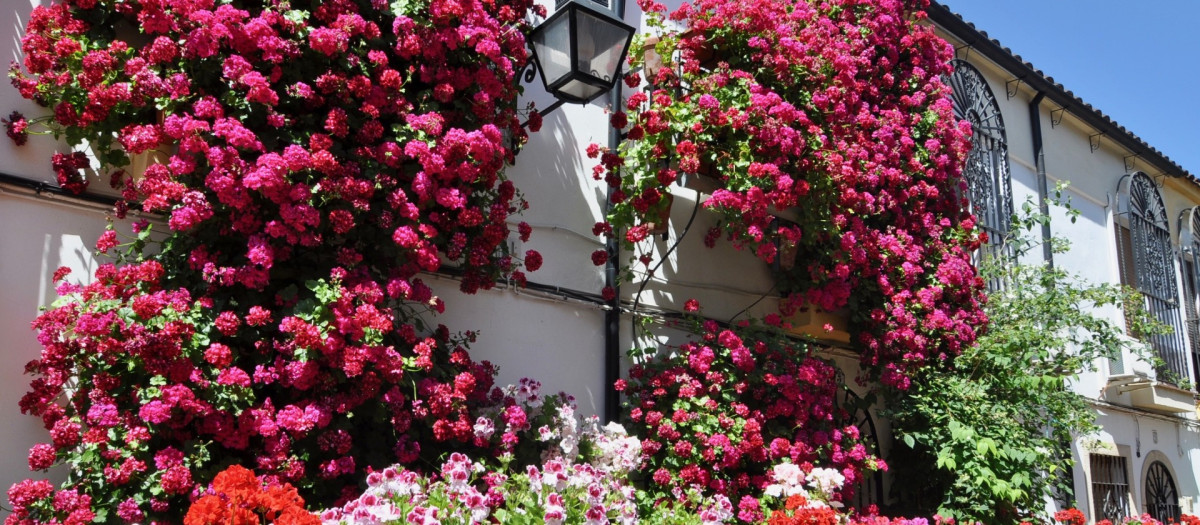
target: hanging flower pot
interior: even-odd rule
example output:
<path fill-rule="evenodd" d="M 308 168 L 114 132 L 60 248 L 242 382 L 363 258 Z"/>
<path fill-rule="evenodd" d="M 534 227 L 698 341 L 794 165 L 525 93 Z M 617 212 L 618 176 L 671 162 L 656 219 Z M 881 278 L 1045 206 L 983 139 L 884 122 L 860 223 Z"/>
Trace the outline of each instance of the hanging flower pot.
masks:
<path fill-rule="evenodd" d="M 126 174 L 134 184 L 140 182 L 144 176 L 147 169 L 151 166 L 157 164 L 167 164 L 173 154 L 174 147 L 166 146 L 159 146 L 159 147 L 136 154 L 129 155 L 130 159 L 130 163 L 125 169 Z"/>
<path fill-rule="evenodd" d="M 681 171 L 679 182 L 685 187 L 699 192 L 705 194 L 710 194 L 717 189 L 721 188 L 722 184 L 718 174 L 716 165 L 707 160 L 701 159 L 699 166 L 694 172 Z"/>

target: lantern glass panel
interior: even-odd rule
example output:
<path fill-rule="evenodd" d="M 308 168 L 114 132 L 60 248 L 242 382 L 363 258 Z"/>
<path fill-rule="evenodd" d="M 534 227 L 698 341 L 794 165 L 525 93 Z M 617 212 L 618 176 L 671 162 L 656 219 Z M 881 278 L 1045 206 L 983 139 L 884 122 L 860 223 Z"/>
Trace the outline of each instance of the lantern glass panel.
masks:
<path fill-rule="evenodd" d="M 598 94 L 609 89 L 604 86 L 599 86 L 589 83 L 582 82 L 578 79 L 572 79 L 557 90 L 560 94 L 569 96 L 577 100 L 584 101 L 594 99 Z"/>
<path fill-rule="evenodd" d="M 581 10 L 575 12 L 578 35 L 578 53 L 576 59 L 576 70 L 611 82 L 621 64 L 626 46 L 631 35 L 629 30 L 611 21 Z"/>
<path fill-rule="evenodd" d="M 552 85 L 571 73 L 571 67 L 570 16 L 557 16 L 548 20 L 532 35 L 534 51 L 545 82 L 547 86 Z"/>

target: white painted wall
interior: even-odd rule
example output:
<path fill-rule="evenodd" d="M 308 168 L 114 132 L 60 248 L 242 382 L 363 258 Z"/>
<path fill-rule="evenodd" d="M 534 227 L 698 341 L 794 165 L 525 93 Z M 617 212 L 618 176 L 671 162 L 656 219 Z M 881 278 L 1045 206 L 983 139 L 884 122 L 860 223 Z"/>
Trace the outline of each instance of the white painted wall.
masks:
<path fill-rule="evenodd" d="M 57 296 L 51 278 L 57 267 L 66 266 L 72 269 L 70 282 L 85 282 L 99 264 L 91 254 L 93 244 L 105 227 L 104 212 L 94 207 L 84 207 L 22 194 L 0 185 L 0 224 L 7 225 L 0 230 L 0 348 L 6 364 L 0 368 L 0 420 L 5 422 L 0 428 L 0 484 L 4 489 L 23 478 L 43 476 L 28 471 L 26 454 L 32 445 L 50 440 L 39 419 L 20 414 L 18 402 L 27 390 L 31 378 L 23 375 L 24 364 L 39 357 L 41 348 L 30 325 L 37 315 L 41 306 L 51 303 Z"/>
<path fill-rule="evenodd" d="M 47 437 L 36 419 L 18 414 L 16 403 L 29 384 L 19 365 L 37 356 L 40 349 L 29 326 L 39 307 L 54 298 L 49 275 L 61 264 L 74 268 L 74 279 L 85 278 L 97 264 L 90 254 L 91 245 L 104 228 L 104 212 L 0 191 L 0 241 L 0 349 L 10 365 L 0 369 L 0 421 L 0 489 L 26 476 L 25 450 Z M 540 380 L 548 392 L 564 390 L 575 395 L 585 413 L 599 413 L 603 405 L 603 312 L 594 306 L 509 290 L 495 290 L 465 297 L 458 292 L 456 281 L 430 279 L 447 304 L 447 314 L 436 320 L 456 330 L 477 330 L 481 334 L 471 353 L 500 365 L 499 385 L 527 376 Z M 603 99 L 585 106 L 568 105 L 547 116 L 542 131 L 533 135 L 509 175 L 532 205 L 520 219 L 534 225 L 534 238 L 513 248 L 539 250 L 546 260 L 542 270 L 529 275 L 530 281 L 596 293 L 603 287 L 603 270 L 591 265 L 590 256 L 603 242 L 591 234 L 592 224 L 602 219 L 605 187 L 589 175 L 596 161 L 583 155 L 588 143 L 607 144 L 607 117 Z M 1117 273 L 1109 201 L 1124 170 L 1124 152 L 1107 137 L 1095 153 L 1089 147 L 1090 130 L 1069 112 L 1058 127 L 1050 127 L 1050 107 L 1044 103 L 1040 111 L 1049 178 L 1070 181 L 1069 196 L 1082 216 L 1073 224 L 1056 215 L 1053 231 L 1074 241 L 1070 252 L 1056 256 L 1055 262 L 1094 282 L 1117 282 Z M 772 288 L 765 263 L 722 242 L 716 250 L 701 246 L 704 233 L 716 218 L 701 208 L 688 232 L 639 297 L 646 306 L 678 311 L 686 299 L 700 299 L 708 316 L 729 320 Z M 1174 423 L 1114 409 L 1101 411 L 1102 438 L 1130 454 L 1130 473 L 1139 473 L 1150 452 L 1162 452 L 1175 470 L 1180 493 L 1199 496 L 1200 434 L 1192 420 Z M 1005 85 L 1012 77 L 976 54 L 969 60 L 983 71 L 998 100 L 1006 125 L 1016 206 L 1037 193 L 1028 104 L 1034 95 L 1024 85 L 1008 98 Z M 39 180 L 53 180 L 48 158 L 56 146 L 50 139 L 34 140 L 22 149 L 0 138 L 0 171 Z M 659 257 L 679 239 L 698 198 L 691 189 L 677 188 L 669 238 L 646 243 Z M 19 60 L 19 39 L 30 3 L 2 0 L 2 12 L 12 13 L 0 29 L 0 40 L 10 58 Z M 1170 218 L 1200 201 L 1200 185 L 1172 180 L 1164 189 Z M 8 87 L 0 88 L 0 114 L 18 109 L 33 117 L 41 112 Z M 1096 398 L 1107 377 L 1103 365 L 1098 373 L 1085 375 L 1074 387 L 1081 393 Z M 527 87 L 525 101 L 550 104 L 538 81 Z M 1076 472 L 1077 495 L 1083 502 L 1088 492 L 1086 471 Z M 622 319 L 622 348 L 632 347 L 630 317 Z M 641 26 L 641 12 L 631 3 L 626 21 Z M 774 307 L 768 299 L 750 309 L 758 316 Z M 838 358 L 850 378 L 855 374 L 853 359 Z M 622 297 L 632 300 L 638 284 L 622 285 Z M 1120 313 L 1112 309 L 1100 313 L 1120 322 Z M 1153 174 L 1160 169 L 1141 163 L 1136 167 Z M 1086 465 L 1086 451 L 1076 442 L 1076 452 Z"/>
<path fill-rule="evenodd" d="M 1044 101 L 1039 109 L 1045 154 L 1045 165 L 1051 191 L 1058 180 L 1070 183 L 1064 195 L 1079 215 L 1075 222 L 1068 221 L 1063 209 L 1052 209 L 1052 234 L 1067 238 L 1072 244 L 1068 252 L 1054 256 L 1055 266 L 1069 270 L 1088 282 L 1118 284 L 1120 280 L 1113 221 L 1118 181 L 1130 171 L 1143 171 L 1154 176 L 1167 170 L 1165 166 L 1154 166 L 1139 158 L 1129 158 L 1132 170 L 1126 170 L 1126 157 L 1130 155 L 1111 137 L 1099 137 L 1097 149 L 1092 147 L 1094 130 L 1068 111 L 1058 126 L 1051 126 L 1051 111 L 1060 108 L 1055 102 Z M 1117 406 L 1104 406 L 1104 401 L 1129 404 L 1128 394 L 1114 399 L 1102 397 L 1110 374 L 1107 362 L 1100 362 L 1096 371 L 1084 374 L 1071 387 L 1081 395 L 1097 401 L 1098 423 L 1103 427 L 1099 435 L 1075 441 L 1072 448 L 1078 465 L 1074 473 L 1075 493 L 1080 508 L 1091 517 L 1089 453 L 1094 450 L 1126 457 L 1131 481 L 1131 496 L 1136 514 L 1144 509 L 1144 477 L 1151 460 L 1158 459 L 1170 466 L 1180 497 L 1200 500 L 1200 429 L 1194 413 L 1184 413 L 1177 417 L 1166 417 Z M 1032 136 L 1028 105 L 1035 95 L 1027 86 L 1020 86 L 1011 97 L 1006 92 L 1006 84 L 1016 78 L 977 53 L 966 53 L 970 62 L 983 72 L 996 96 L 1006 126 L 1015 206 L 1019 209 L 1025 196 L 1037 196 L 1036 167 L 1032 154 Z M 1175 244 L 1179 241 L 1175 219 L 1182 209 L 1200 204 L 1200 185 L 1195 180 L 1164 179 L 1161 189 Z M 1112 307 L 1095 312 L 1120 326 L 1125 323 L 1119 309 Z M 963 43 L 942 33 L 958 46 Z M 1127 371 L 1134 363 L 1125 362 Z"/>

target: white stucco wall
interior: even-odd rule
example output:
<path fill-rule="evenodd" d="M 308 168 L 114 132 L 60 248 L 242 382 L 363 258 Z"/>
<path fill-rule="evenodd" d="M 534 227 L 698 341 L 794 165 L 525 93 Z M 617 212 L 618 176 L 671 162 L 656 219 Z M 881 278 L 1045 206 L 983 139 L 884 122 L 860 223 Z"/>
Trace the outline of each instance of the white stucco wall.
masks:
<path fill-rule="evenodd" d="M 17 401 L 29 385 L 21 366 L 38 355 L 40 349 L 29 326 L 40 306 L 54 299 L 50 276 L 59 265 L 73 267 L 73 279 L 85 279 L 97 265 L 89 251 L 105 225 L 103 210 L 0 190 L 0 250 L 0 349 L 10 365 L 0 368 L 0 458 L 0 490 L 27 476 L 24 451 L 46 437 L 37 419 L 19 414 Z M 455 329 L 480 332 L 471 354 L 500 366 L 499 385 L 530 377 L 540 380 L 547 392 L 566 391 L 575 395 L 584 413 L 603 412 L 603 311 L 596 306 L 541 294 L 500 289 L 464 297 L 453 280 L 429 277 L 447 305 L 447 314 L 435 320 Z M 606 97 L 589 105 L 567 105 L 548 115 L 508 174 L 532 206 L 519 218 L 535 226 L 531 241 L 514 245 L 517 253 L 536 248 L 546 259 L 542 269 L 528 276 L 533 282 L 599 294 L 604 282 L 602 269 L 591 265 L 590 254 L 604 245 L 590 230 L 603 216 L 605 186 L 589 176 L 596 161 L 583 155 L 588 143 L 608 144 Z M 770 300 L 754 303 L 772 289 L 767 267 L 751 253 L 737 251 L 724 242 L 715 249 L 703 247 L 702 238 L 716 217 L 702 208 L 682 241 L 681 236 L 699 196 L 691 189 L 676 187 L 670 234 L 645 244 L 659 259 L 678 240 L 678 244 L 638 298 L 646 307 L 678 311 L 686 299 L 699 299 L 710 317 L 727 320 L 746 309 L 758 316 L 774 308 Z M 1050 126 L 1052 104 L 1044 103 L 1040 109 L 1047 175 L 1054 181 L 1070 181 L 1068 195 L 1081 216 L 1074 224 L 1055 210 L 1053 231 L 1072 240 L 1071 251 L 1055 256 L 1055 263 L 1095 282 L 1118 282 L 1111 207 L 1127 154 L 1110 137 L 1102 137 L 1096 152 L 1089 145 L 1090 128 L 1068 112 L 1059 126 Z M 1174 470 L 1181 495 L 1199 497 L 1200 434 L 1192 422 L 1138 416 L 1127 410 L 1100 410 L 1101 437 L 1118 451 L 1127 451 L 1135 500 L 1140 505 L 1141 473 L 1148 457 L 1166 458 Z M 977 54 L 967 59 L 981 69 L 996 96 L 1006 127 L 1015 206 L 1038 194 L 1028 105 L 1034 94 L 1023 85 L 1009 98 L 1006 83 L 1013 77 Z M 36 139 L 22 149 L 0 138 L 0 171 L 37 180 L 53 180 L 48 158 L 57 145 L 49 139 Z M 31 4 L 12 0 L 0 0 L 0 10 L 11 15 L 0 27 L 0 41 L 11 59 L 19 60 L 19 37 Z M 1200 187 L 1193 181 L 1168 181 L 1163 190 L 1172 224 L 1181 209 L 1200 203 Z M 10 87 L 0 88 L 0 115 L 17 108 L 31 116 L 43 111 L 22 99 Z M 1096 398 L 1108 379 L 1104 365 L 1073 385 L 1079 393 Z M 534 101 L 543 108 L 551 103 L 537 79 L 527 87 L 523 102 Z M 1086 511 L 1087 473 L 1083 468 L 1076 472 L 1077 495 Z M 623 350 L 633 346 L 630 316 L 624 316 L 621 325 Z M 838 361 L 851 379 L 856 373 L 854 359 L 840 355 Z M 641 13 L 631 2 L 626 21 L 641 27 Z M 624 283 L 621 297 L 632 300 L 641 283 Z M 1087 450 L 1081 441 L 1074 446 L 1082 466 L 1087 464 Z M 1154 174 L 1164 170 L 1139 160 L 1135 168 Z M 1098 313 L 1121 323 L 1116 308 Z"/>
<path fill-rule="evenodd" d="M 1061 208 L 1051 208 L 1053 234 L 1067 239 L 1072 243 L 1068 252 L 1054 255 L 1054 264 L 1088 282 L 1120 284 L 1120 277 L 1114 225 L 1119 180 L 1127 174 L 1138 170 L 1157 177 L 1169 220 L 1175 251 L 1178 255 L 1178 231 L 1176 220 L 1181 210 L 1200 204 L 1200 185 L 1197 181 L 1161 176 L 1169 171 L 1168 167 L 1152 165 L 1124 149 L 1114 137 L 1102 136 L 1069 110 L 1059 114 L 1060 103 L 1044 99 L 1039 108 L 1046 171 L 1051 193 L 1057 181 L 1069 184 L 1063 195 L 1079 214 L 1073 223 Z M 1105 403 L 1130 404 L 1129 394 L 1105 398 L 1104 392 L 1111 373 L 1107 361 L 1101 361 L 1094 372 L 1085 373 L 1070 386 L 1081 395 L 1096 400 L 1100 434 L 1078 440 L 1072 445 L 1077 464 L 1074 474 L 1075 492 L 1079 508 L 1092 517 L 1089 463 L 1091 452 L 1126 457 L 1130 481 L 1130 497 L 1134 514 L 1143 512 L 1145 471 L 1155 458 L 1170 467 L 1185 512 L 1196 512 L 1187 505 L 1200 499 L 1200 428 L 1193 413 L 1165 416 Z M 1028 105 L 1036 94 L 1025 84 L 1006 94 L 1017 75 L 1003 70 L 984 57 L 943 32 L 985 76 L 996 97 L 1006 127 L 1015 206 L 1018 210 L 1026 196 L 1037 196 L 1035 163 Z M 1123 327 L 1123 316 L 1117 307 L 1095 310 L 1096 314 Z M 1127 357 L 1124 368 L 1131 371 L 1135 364 Z M 1057 126 L 1050 123 L 1054 116 L 1062 117 Z M 1138 363 L 1139 370 L 1151 368 Z"/>
<path fill-rule="evenodd" d="M 28 389 L 31 378 L 22 374 L 26 362 L 39 358 L 41 347 L 30 325 L 42 307 L 57 298 L 51 278 L 57 267 L 66 266 L 73 270 L 68 280 L 84 283 L 99 264 L 91 254 L 93 244 L 105 227 L 104 212 L 96 207 L 86 207 L 18 194 L 7 188 L 0 187 L 0 223 L 7 226 L 0 229 L 0 345 L 6 364 L 0 368 L 0 420 L 5 422 L 0 429 L 0 486 L 6 491 L 11 484 L 28 477 L 42 477 L 41 473 L 30 473 L 26 461 L 26 453 L 33 444 L 48 441 L 48 435 L 37 418 L 21 414 L 17 403 Z"/>

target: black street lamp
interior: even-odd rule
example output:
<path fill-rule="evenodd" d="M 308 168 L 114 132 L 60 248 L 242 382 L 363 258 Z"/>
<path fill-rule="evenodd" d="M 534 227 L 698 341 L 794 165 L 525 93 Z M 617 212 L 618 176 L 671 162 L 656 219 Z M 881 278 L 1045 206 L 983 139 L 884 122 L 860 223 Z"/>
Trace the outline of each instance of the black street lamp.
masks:
<path fill-rule="evenodd" d="M 614 105 L 621 99 L 618 75 L 636 29 L 623 22 L 624 0 L 558 0 L 555 13 L 532 31 L 529 38 L 533 54 L 532 65 L 539 70 L 546 90 L 556 97 L 556 102 L 538 112 L 542 117 L 566 103 L 586 104 L 607 92 L 612 93 Z M 619 395 L 614 386 L 620 375 L 620 301 L 618 292 L 616 297 L 606 301 L 605 322 L 605 419 L 614 422 L 619 416 Z M 605 286 L 618 290 L 616 261 L 619 255 L 619 247 L 611 236 L 606 242 L 609 258 L 605 272 Z M 620 130 L 609 128 L 609 148 L 616 150 L 620 141 Z M 618 7 L 610 10 L 610 1 L 615 1 Z M 525 82 L 531 81 L 532 77 L 526 73 Z"/>
<path fill-rule="evenodd" d="M 617 80 L 618 73 L 627 53 L 635 29 L 607 10 L 598 9 L 592 5 L 603 5 L 590 0 L 560 0 L 557 12 L 533 30 L 530 38 L 534 59 L 546 89 L 562 102 L 585 104 L 612 89 Z"/>

